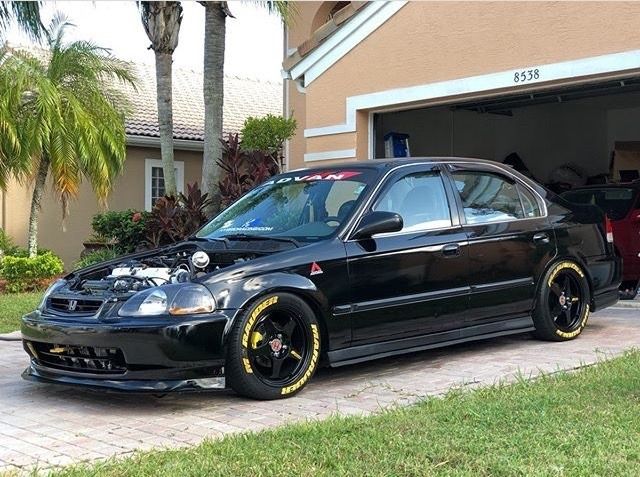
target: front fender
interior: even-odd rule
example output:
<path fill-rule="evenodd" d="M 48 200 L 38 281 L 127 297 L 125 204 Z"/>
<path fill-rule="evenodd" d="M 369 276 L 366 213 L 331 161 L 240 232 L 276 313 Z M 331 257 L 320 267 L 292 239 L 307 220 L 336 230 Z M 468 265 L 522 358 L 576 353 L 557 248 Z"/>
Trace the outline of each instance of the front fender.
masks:
<path fill-rule="evenodd" d="M 232 282 L 212 284 L 211 288 L 220 309 L 231 311 L 229 315 L 234 317 L 227 324 L 224 331 L 223 344 L 226 348 L 228 335 L 235 321 L 242 311 L 248 307 L 254 301 L 258 300 L 263 296 L 273 293 L 284 292 L 300 296 L 317 312 L 324 332 L 325 325 L 329 312 L 329 300 L 309 278 L 293 273 L 273 272 Z"/>
<path fill-rule="evenodd" d="M 293 273 L 277 272 L 273 272 L 241 280 L 229 286 L 229 292 L 221 307 L 233 309 L 243 309 L 252 301 L 264 295 L 277 291 L 286 291 L 294 293 L 300 293 L 305 296 L 310 297 L 320 306 L 324 309 L 328 308 L 328 299 L 309 278 Z"/>

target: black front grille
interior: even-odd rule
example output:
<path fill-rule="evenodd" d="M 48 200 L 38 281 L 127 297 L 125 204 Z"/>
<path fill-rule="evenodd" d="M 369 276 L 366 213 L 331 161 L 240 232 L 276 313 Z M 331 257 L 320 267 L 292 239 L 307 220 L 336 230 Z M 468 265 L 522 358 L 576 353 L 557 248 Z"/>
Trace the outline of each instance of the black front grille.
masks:
<path fill-rule="evenodd" d="M 48 299 L 47 307 L 53 311 L 74 314 L 78 314 L 91 315 L 96 314 L 104 302 L 99 299 L 90 299 L 82 298 L 82 299 L 62 297 L 52 297 Z"/>
<path fill-rule="evenodd" d="M 29 341 L 24 341 L 25 350 L 43 366 L 63 370 L 96 374 L 123 374 L 127 369 L 122 351 L 117 348 L 108 348 L 66 345 L 52 344 Z"/>

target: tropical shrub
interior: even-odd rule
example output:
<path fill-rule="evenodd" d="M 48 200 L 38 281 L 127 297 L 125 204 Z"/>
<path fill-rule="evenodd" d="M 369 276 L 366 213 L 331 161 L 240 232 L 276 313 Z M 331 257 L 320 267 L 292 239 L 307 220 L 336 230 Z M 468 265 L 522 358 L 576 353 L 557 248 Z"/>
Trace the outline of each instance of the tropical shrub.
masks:
<path fill-rule="evenodd" d="M 78 269 L 84 268 L 92 265 L 116 258 L 122 254 L 114 247 L 106 247 L 88 253 L 80 258 L 75 264 L 75 268 Z"/>
<path fill-rule="evenodd" d="M 294 136 L 297 126 L 295 118 L 286 118 L 269 114 L 260 118 L 250 117 L 245 120 L 241 133 L 242 141 L 241 143 L 242 149 L 249 151 L 260 151 L 277 161 L 279 167 L 281 166 L 281 162 L 284 143 Z"/>
<path fill-rule="evenodd" d="M 187 194 L 181 193 L 176 197 L 166 196 L 157 200 L 151 212 L 145 221 L 145 232 L 147 244 L 153 248 L 183 240 L 191 236 L 207 221 L 206 208 L 210 205 L 211 201 L 208 194 L 203 194 L 197 183 L 187 184 Z"/>
<path fill-rule="evenodd" d="M 238 134 L 229 134 L 227 140 L 223 142 L 223 150 L 222 159 L 217 163 L 224 173 L 219 183 L 219 187 L 221 199 L 221 207 L 225 208 L 245 193 L 279 172 L 279 166 L 272 156 L 261 151 L 247 151 L 241 147 Z"/>
<path fill-rule="evenodd" d="M 15 256 L 5 256 L 2 260 L 0 267 L 0 275 L 6 282 L 5 290 L 11 293 L 40 290 L 46 287 L 52 278 L 61 274 L 64 269 L 62 260 L 51 252 L 45 252 L 32 258 Z"/>
<path fill-rule="evenodd" d="M 94 233 L 94 237 L 108 243 L 112 243 L 113 250 L 120 254 L 132 253 L 140 246 L 144 244 L 146 236 L 145 231 L 145 223 L 149 216 L 148 212 L 140 212 L 132 209 L 128 209 L 123 211 L 110 211 L 94 215 L 92 222 L 92 226 Z"/>
<path fill-rule="evenodd" d="M 11 237 L 2 229 L 0 229 L 0 255 L 12 255 L 18 251 L 19 247 L 15 245 Z"/>

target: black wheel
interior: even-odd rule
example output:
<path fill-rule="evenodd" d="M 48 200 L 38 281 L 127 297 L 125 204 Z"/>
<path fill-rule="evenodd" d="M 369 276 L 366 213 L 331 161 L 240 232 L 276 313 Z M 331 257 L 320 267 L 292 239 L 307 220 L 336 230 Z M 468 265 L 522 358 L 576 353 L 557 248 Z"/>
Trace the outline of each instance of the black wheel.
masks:
<path fill-rule="evenodd" d="M 556 341 L 564 341 L 573 339 L 579 335 L 586 326 L 590 310 L 590 291 L 586 276 L 580 266 L 570 261 L 563 261 L 550 268 L 545 275 L 543 280 L 538 289 L 536 305 L 533 315 L 535 330 L 534 334 L 541 339 Z"/>
<path fill-rule="evenodd" d="M 631 300 L 635 299 L 638 294 L 638 291 L 640 283 L 639 281 L 623 281 L 619 289 L 619 298 L 622 300 Z"/>
<path fill-rule="evenodd" d="M 246 310 L 234 323 L 229 336 L 225 369 L 226 382 L 237 394 L 256 399 L 277 399 L 292 396 L 301 390 L 312 377 L 318 365 L 320 356 L 320 332 L 318 322 L 311 308 L 300 298 L 290 294 L 279 293 L 262 297 Z"/>

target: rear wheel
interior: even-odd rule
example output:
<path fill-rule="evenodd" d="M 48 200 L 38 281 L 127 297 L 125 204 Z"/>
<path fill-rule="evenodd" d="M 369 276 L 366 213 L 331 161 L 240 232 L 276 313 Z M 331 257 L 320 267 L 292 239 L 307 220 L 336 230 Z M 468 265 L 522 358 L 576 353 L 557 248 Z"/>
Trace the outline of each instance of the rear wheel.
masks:
<path fill-rule="evenodd" d="M 318 322 L 311 308 L 299 297 L 284 292 L 263 297 L 246 310 L 235 322 L 229 336 L 227 358 L 225 369 L 227 384 L 239 394 L 256 399 L 277 399 L 292 396 L 301 390 L 312 377 L 319 363 L 320 351 L 320 335 Z"/>
<path fill-rule="evenodd" d="M 562 261 L 551 268 L 545 275 L 543 281 L 539 286 L 536 307 L 533 314 L 535 329 L 534 333 L 538 338 L 555 341 L 564 341 L 573 339 L 579 335 L 587 324 L 589 314 L 590 292 L 588 283 L 585 274 L 580 266 L 570 261 Z"/>

